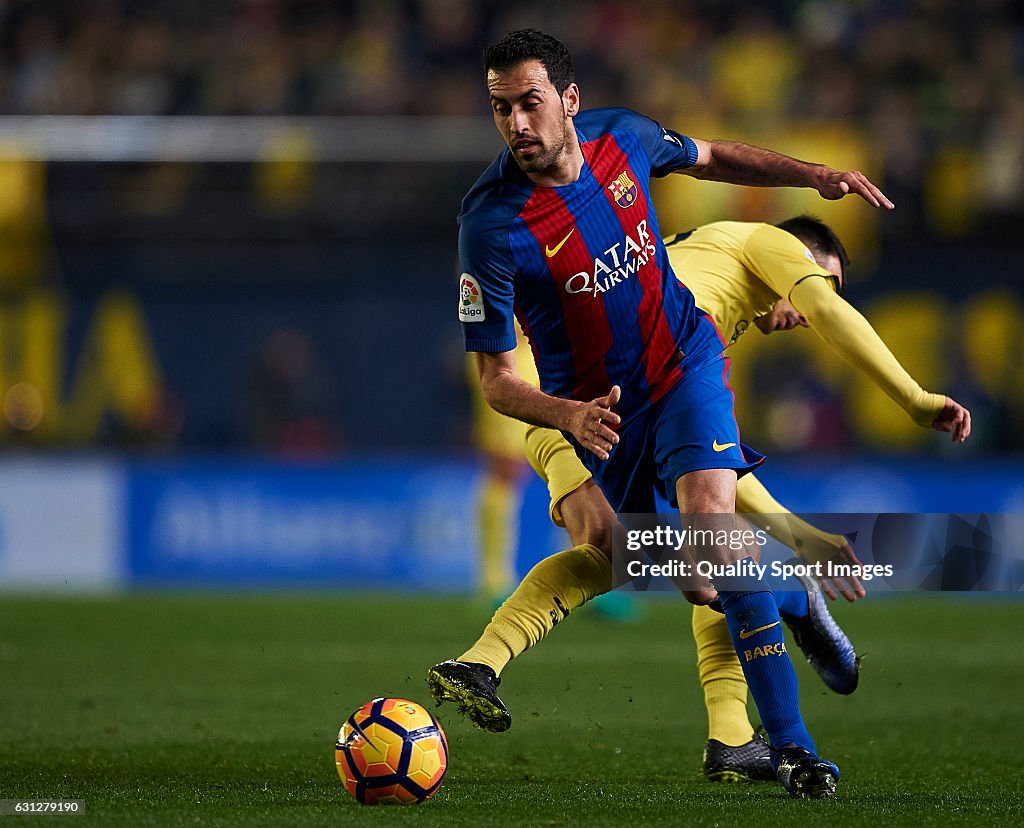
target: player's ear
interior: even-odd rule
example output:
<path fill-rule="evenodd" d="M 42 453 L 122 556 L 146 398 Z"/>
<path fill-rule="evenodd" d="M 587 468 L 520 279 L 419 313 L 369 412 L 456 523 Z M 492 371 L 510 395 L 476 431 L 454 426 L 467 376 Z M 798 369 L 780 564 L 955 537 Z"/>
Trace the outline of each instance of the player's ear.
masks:
<path fill-rule="evenodd" d="M 573 117 L 579 112 L 580 106 L 580 96 L 578 86 L 574 83 L 570 83 L 562 95 L 563 104 L 567 117 Z"/>

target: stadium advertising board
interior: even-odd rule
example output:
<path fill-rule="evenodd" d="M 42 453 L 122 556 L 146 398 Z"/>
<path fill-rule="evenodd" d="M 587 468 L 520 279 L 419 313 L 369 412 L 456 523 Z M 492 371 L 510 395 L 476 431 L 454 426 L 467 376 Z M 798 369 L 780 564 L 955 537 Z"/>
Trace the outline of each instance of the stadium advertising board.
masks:
<path fill-rule="evenodd" d="M 6 460 L 0 467 L 0 589 L 95 589 L 115 586 L 121 582 L 124 568 L 122 523 L 123 473 L 118 465 L 107 460 L 38 459 Z"/>
<path fill-rule="evenodd" d="M 218 585 L 291 584 L 358 587 L 391 586 L 460 589 L 471 582 L 471 502 L 465 494 L 473 489 L 471 466 L 407 462 L 348 462 L 343 465 L 307 466 L 237 461 L 200 461 L 192 463 L 145 463 L 133 467 L 129 497 L 129 557 L 132 580 L 135 584 L 206 583 Z"/>

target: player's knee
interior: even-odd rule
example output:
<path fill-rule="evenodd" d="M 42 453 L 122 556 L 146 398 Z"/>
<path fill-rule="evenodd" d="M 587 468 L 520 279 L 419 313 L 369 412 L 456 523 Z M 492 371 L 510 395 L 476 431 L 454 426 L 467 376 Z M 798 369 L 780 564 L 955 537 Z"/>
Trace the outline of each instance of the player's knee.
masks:
<path fill-rule="evenodd" d="M 609 508 L 608 512 L 595 510 L 586 513 L 580 525 L 576 527 L 576 531 L 570 531 L 570 536 L 574 545 L 588 544 L 602 551 L 607 556 L 611 558 L 616 516 Z"/>
<path fill-rule="evenodd" d="M 485 457 L 485 471 L 487 475 L 507 485 L 514 486 L 518 485 L 525 473 L 525 463 L 521 460 L 493 454 Z"/>
<path fill-rule="evenodd" d="M 586 529 L 586 539 L 582 542 L 587 543 L 599 549 L 611 558 L 615 525 L 616 521 L 614 513 L 610 511 L 606 514 L 595 514 Z"/>
<path fill-rule="evenodd" d="M 737 479 L 735 471 L 728 469 L 711 469 L 691 472 L 680 477 L 676 483 L 676 492 L 681 511 L 693 514 L 722 514 L 735 511 L 736 485 Z"/>
<path fill-rule="evenodd" d="M 598 487 L 592 481 L 588 481 L 562 501 L 561 510 L 566 528 L 574 545 L 589 544 L 601 550 L 606 556 L 611 557 L 614 533 L 617 522 L 617 517 Z"/>
<path fill-rule="evenodd" d="M 681 511 L 696 515 L 704 515 L 727 514 L 735 511 L 735 497 L 729 492 L 711 491 L 701 492 L 685 501 L 680 501 Z"/>

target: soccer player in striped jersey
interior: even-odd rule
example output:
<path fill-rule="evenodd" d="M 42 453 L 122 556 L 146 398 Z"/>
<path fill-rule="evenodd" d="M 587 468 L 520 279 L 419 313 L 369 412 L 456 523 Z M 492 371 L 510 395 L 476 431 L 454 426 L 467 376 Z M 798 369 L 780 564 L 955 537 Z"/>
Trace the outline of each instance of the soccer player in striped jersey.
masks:
<path fill-rule="evenodd" d="M 917 424 L 948 432 L 960 443 L 970 434 L 970 413 L 951 398 L 924 392 L 895 359 L 867 321 L 841 297 L 849 262 L 841 242 L 826 224 L 805 215 L 772 227 L 757 223 L 717 222 L 668 240 L 669 258 L 677 274 L 683 274 L 700 307 L 706 308 L 731 345 L 753 324 L 765 334 L 802 326 L 812 327 L 826 346 L 874 380 Z M 766 745 L 749 737 L 752 730 L 746 707 L 747 688 L 722 615 L 697 605 L 692 612 L 699 672 L 710 724 L 703 771 L 710 780 L 771 779 Z M 549 486 L 551 520 L 568 530 L 573 543 L 608 549 L 616 516 L 560 431 L 535 427 L 527 428 L 526 446 L 529 462 Z M 497 677 L 511 659 L 543 638 L 551 629 L 552 586 L 545 566 L 538 566 L 474 645 L 458 660 L 486 665 Z M 823 532 L 787 512 L 750 473 L 737 485 L 737 511 L 765 515 L 773 535 L 809 562 L 835 560 L 858 563 L 843 536 Z M 813 664 L 822 673 L 834 668 L 814 650 L 813 618 L 786 617 Z M 481 697 L 465 696 L 489 708 L 491 719 L 476 709 L 469 713 L 485 730 L 502 724 L 503 704 L 485 683 Z M 858 580 L 825 582 L 821 584 L 831 599 L 842 593 L 849 601 L 865 594 Z M 577 590 L 560 593 L 557 606 L 574 609 L 588 590 L 599 591 L 608 578 L 589 589 L 583 580 Z M 826 675 L 828 685 L 840 692 L 850 692 L 857 685 L 855 672 Z M 783 298 L 798 293 L 799 310 Z M 807 609 L 821 600 L 812 594 Z"/>
<path fill-rule="evenodd" d="M 828 348 L 873 379 L 919 425 L 950 433 L 961 444 L 970 434 L 970 413 L 952 398 L 925 392 L 897 361 L 867 321 L 839 295 L 845 283 L 848 261 L 842 243 L 825 223 L 803 215 L 774 227 L 760 223 L 716 222 L 668 240 L 670 262 L 732 345 L 752 324 L 764 333 L 810 326 Z M 722 616 L 703 606 L 694 606 L 693 621 L 700 678 L 710 723 L 704 770 L 709 779 L 768 779 L 767 752 L 760 740 L 750 738 L 752 727 L 747 717 L 745 681 Z M 532 426 L 526 430 L 526 452 L 530 463 L 549 486 L 551 520 L 567 529 L 574 544 L 592 544 L 608 550 L 616 516 L 560 431 Z M 759 525 L 768 525 L 770 533 L 807 561 L 858 563 L 844 536 L 823 532 L 791 514 L 749 473 L 737 484 L 737 512 L 760 515 Z M 483 663 L 499 674 L 508 660 L 546 635 L 543 588 L 533 593 L 533 578 L 528 575 L 518 593 L 460 662 Z M 806 655 L 830 688 L 841 693 L 853 692 L 858 681 L 857 663 L 844 639 L 823 634 L 821 626 L 831 624 L 821 596 L 811 593 L 784 615 Z M 832 599 L 839 593 L 851 601 L 865 593 L 858 580 L 824 580 L 822 586 Z M 561 604 L 571 608 L 585 589 L 560 598 Z"/>
<path fill-rule="evenodd" d="M 741 443 L 733 412 L 723 341 L 709 316 L 697 308 L 692 293 L 675 280 L 650 198 L 649 178 L 675 172 L 739 184 L 813 187 L 826 199 L 856 193 L 878 208 L 893 206 L 861 173 L 838 171 L 742 144 L 689 138 L 624 108 L 582 112 L 569 53 L 557 40 L 534 30 L 515 31 L 486 52 L 487 85 L 495 124 L 508 146 L 466 195 L 460 217 L 460 310 L 467 350 L 477 352 L 483 395 L 494 409 L 529 423 L 564 430 L 614 511 L 654 512 L 655 490 L 702 525 L 720 528 L 735 521 L 736 480 L 764 459 Z M 769 738 L 778 780 L 794 796 L 831 795 L 839 774 L 836 765 L 820 758 L 800 715 L 795 672 L 785 653 L 777 599 L 772 592 L 724 581 L 693 584 L 683 592 L 693 604 L 717 603 L 724 613 L 736 648 L 754 646 L 759 656 L 743 662 L 744 673 Z M 609 561 L 600 548 L 585 544 L 550 558 L 555 581 L 595 583 Z M 522 381 L 515 373 L 513 318 L 518 318 L 533 347 L 542 389 Z M 708 550 L 719 564 L 736 560 L 726 548 Z"/>

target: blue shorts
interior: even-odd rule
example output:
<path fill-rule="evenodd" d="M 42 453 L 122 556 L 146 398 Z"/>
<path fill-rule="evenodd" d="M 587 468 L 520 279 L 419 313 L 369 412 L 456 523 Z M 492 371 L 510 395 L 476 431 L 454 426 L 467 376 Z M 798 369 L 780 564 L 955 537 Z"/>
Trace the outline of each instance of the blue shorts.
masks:
<path fill-rule="evenodd" d="M 730 360 L 720 354 L 703 363 L 687 368 L 680 380 L 662 399 L 618 429 L 619 443 L 611 450 L 609 460 L 602 461 L 593 453 L 576 447 L 577 453 L 617 513 L 652 513 L 656 511 L 656 494 L 676 507 L 675 485 L 679 477 L 692 471 L 711 469 L 735 469 L 740 477 L 762 463 L 765 456 L 742 444 L 734 411 L 734 395 L 728 384 Z"/>

